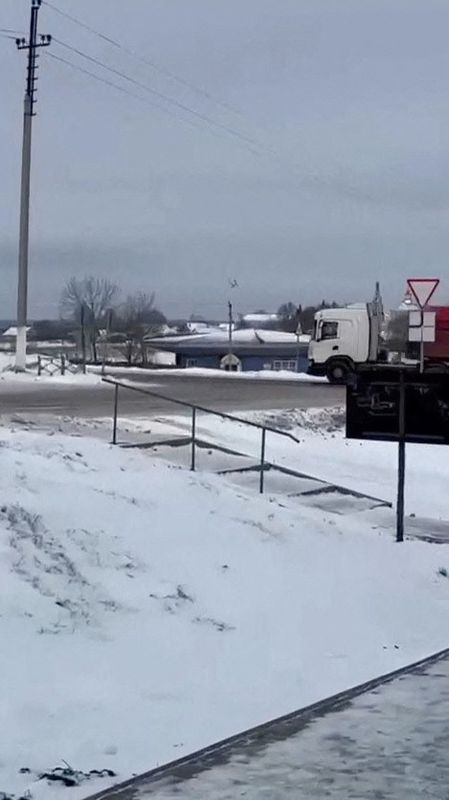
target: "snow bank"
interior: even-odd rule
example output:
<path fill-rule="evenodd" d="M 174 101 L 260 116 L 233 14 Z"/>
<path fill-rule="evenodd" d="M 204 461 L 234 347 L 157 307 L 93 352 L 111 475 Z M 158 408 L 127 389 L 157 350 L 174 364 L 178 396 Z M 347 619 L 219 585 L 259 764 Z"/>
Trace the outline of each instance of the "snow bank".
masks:
<path fill-rule="evenodd" d="M 24 373 L 14 373 L 15 359 L 15 354 L 0 352 L 0 383 L 6 384 L 13 383 L 19 383 L 23 385 L 34 385 L 38 383 L 64 384 L 93 385 L 97 384 L 101 382 L 101 377 L 98 373 L 92 374 L 88 372 L 87 374 L 67 372 L 63 375 L 56 373 L 52 375 L 45 373 L 40 376 L 37 375 L 37 356 L 31 355 L 27 357 L 27 371 Z"/>
<path fill-rule="evenodd" d="M 6 372 L 14 370 L 15 360 L 15 354 L 11 352 L 0 351 L 0 374 Z M 37 368 L 37 355 L 32 356 L 28 355 L 27 358 L 27 369 Z"/>
<path fill-rule="evenodd" d="M 327 378 L 312 376 L 302 373 L 298 373 L 286 370 L 281 370 L 277 371 L 271 370 L 247 371 L 243 372 L 231 372 L 219 369 L 190 367 L 181 369 L 166 369 L 162 368 L 152 371 L 152 374 L 156 374 L 162 376 L 168 375 L 182 377 L 199 377 L 248 380 L 254 380 L 295 381 L 310 383 L 314 382 L 319 383 L 328 383 Z M 113 376 L 132 374 L 141 374 L 149 371 L 139 367 L 106 367 L 106 374 Z M 100 371 L 101 367 L 90 367 L 89 371 Z"/>
<path fill-rule="evenodd" d="M 141 452 L 120 450 L 95 440 L 25 431 L 1 430 L 2 480 L 0 495 L 0 614 L 3 742 L 0 763 L 0 791 L 21 795 L 29 788 L 33 800 L 66 797 L 78 800 L 103 785 L 119 780 L 447 646 L 449 583 L 437 570 L 449 564 L 449 547 L 410 542 L 398 547 L 389 536 L 376 534 L 356 515 L 344 517 L 272 501 L 232 487 L 221 477 L 193 474 L 161 464 Z M 92 780 L 70 790 L 37 777 L 64 762 L 79 770 L 111 769 L 118 777 Z M 441 468 L 447 484 L 449 468 Z"/>
<path fill-rule="evenodd" d="M 14 384 L 18 383 L 24 386 L 35 386 L 36 384 L 55 385 L 77 385 L 81 386 L 96 385 L 101 384 L 101 375 L 86 373 L 88 374 L 66 372 L 66 375 L 57 374 L 51 375 L 45 374 L 38 376 L 35 372 L 17 373 L 10 371 L 0 373 L 0 384 Z"/>

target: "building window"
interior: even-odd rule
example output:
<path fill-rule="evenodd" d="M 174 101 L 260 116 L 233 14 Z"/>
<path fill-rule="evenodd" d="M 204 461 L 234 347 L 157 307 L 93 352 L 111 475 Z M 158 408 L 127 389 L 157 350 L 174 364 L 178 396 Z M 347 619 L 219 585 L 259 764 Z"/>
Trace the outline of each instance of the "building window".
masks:
<path fill-rule="evenodd" d="M 322 340 L 329 339 L 333 339 L 338 337 L 338 322 L 323 321 L 321 325 L 320 334 L 320 339 Z"/>
<path fill-rule="evenodd" d="M 286 370 L 287 371 L 296 371 L 297 367 L 297 363 L 296 360 L 274 360 L 272 363 L 272 369 L 276 371 Z"/>
<path fill-rule="evenodd" d="M 187 368 L 196 367 L 198 362 L 197 363 L 197 359 L 193 358 L 187 358 L 186 361 L 186 366 Z"/>

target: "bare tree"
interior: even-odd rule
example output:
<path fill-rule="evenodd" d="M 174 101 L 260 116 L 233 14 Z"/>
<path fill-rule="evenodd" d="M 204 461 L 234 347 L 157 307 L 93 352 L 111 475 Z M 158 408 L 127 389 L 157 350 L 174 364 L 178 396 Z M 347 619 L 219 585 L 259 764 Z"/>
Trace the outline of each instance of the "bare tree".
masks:
<path fill-rule="evenodd" d="M 80 327 L 82 341 L 84 341 L 86 332 L 91 346 L 93 360 L 97 361 L 97 342 L 100 326 L 118 295 L 118 286 L 107 279 L 87 276 L 83 278 L 71 277 L 63 290 L 61 296 L 61 311 L 63 315 L 73 318 Z"/>
<path fill-rule="evenodd" d="M 129 364 L 138 359 L 144 367 L 147 363 L 146 337 L 159 332 L 162 325 L 166 323 L 166 318 L 155 306 L 155 293 L 150 294 L 141 291 L 127 297 L 120 310 L 120 314 L 124 331 L 127 335 L 126 356 Z"/>
<path fill-rule="evenodd" d="M 278 312 L 279 325 L 282 330 L 288 332 L 296 332 L 297 329 L 300 322 L 300 317 L 302 310 L 301 306 L 296 306 L 293 302 L 289 301 L 289 302 L 284 303 L 279 307 Z"/>

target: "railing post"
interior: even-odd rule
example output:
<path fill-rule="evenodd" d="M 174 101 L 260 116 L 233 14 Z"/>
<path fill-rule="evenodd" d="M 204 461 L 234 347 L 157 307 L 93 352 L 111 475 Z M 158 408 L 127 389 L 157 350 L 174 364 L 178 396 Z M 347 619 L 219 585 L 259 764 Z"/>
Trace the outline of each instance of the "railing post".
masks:
<path fill-rule="evenodd" d="M 265 454 L 266 434 L 266 430 L 263 426 L 262 430 L 261 451 L 260 475 L 260 479 L 259 488 L 260 494 L 263 494 L 264 490 L 264 483 L 265 461 Z"/>
<path fill-rule="evenodd" d="M 65 374 L 65 355 L 63 354 L 61 354 L 61 375 L 64 376 Z"/>
<path fill-rule="evenodd" d="M 113 432 L 112 442 L 115 446 L 117 442 L 117 428 L 118 406 L 118 399 L 119 385 L 115 383 L 114 396 L 114 403 L 113 426 Z"/>
<path fill-rule="evenodd" d="M 42 371 L 41 364 L 41 357 L 42 356 L 38 355 L 37 360 L 38 371 L 37 372 L 38 376 L 41 376 Z"/>
<path fill-rule="evenodd" d="M 196 408 L 192 406 L 192 422 L 191 445 L 192 446 L 191 453 L 191 471 L 195 471 L 196 465 L 196 448 L 195 444 L 196 436 Z"/>

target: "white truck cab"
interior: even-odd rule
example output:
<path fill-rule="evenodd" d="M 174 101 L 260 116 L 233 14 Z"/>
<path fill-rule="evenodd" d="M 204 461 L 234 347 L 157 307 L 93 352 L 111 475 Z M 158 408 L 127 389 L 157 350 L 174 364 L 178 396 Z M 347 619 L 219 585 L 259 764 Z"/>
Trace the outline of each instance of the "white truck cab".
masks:
<path fill-rule="evenodd" d="M 382 311 L 380 304 L 353 304 L 343 308 L 324 309 L 315 313 L 314 329 L 308 352 L 309 360 L 309 374 L 325 376 L 333 383 L 345 383 L 349 374 L 353 371 L 356 364 L 363 363 L 377 358 Z"/>

